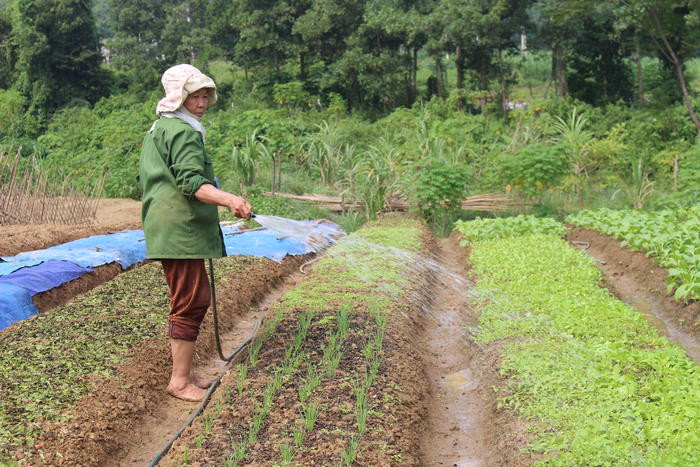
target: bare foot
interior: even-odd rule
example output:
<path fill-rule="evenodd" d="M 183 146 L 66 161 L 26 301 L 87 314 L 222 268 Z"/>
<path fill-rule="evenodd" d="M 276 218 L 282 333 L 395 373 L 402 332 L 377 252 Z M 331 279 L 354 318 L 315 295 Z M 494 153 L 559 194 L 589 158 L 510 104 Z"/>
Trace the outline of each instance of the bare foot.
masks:
<path fill-rule="evenodd" d="M 191 376 L 191 383 L 198 387 L 199 388 L 203 389 L 207 389 L 213 384 L 215 380 L 211 379 L 202 379 L 196 376 Z"/>
<path fill-rule="evenodd" d="M 171 384 L 166 388 L 166 392 L 170 395 L 176 398 L 187 401 L 192 402 L 197 402 L 202 400 L 208 392 L 204 390 L 191 383 L 187 383 L 186 385 L 180 388 L 177 388 Z"/>

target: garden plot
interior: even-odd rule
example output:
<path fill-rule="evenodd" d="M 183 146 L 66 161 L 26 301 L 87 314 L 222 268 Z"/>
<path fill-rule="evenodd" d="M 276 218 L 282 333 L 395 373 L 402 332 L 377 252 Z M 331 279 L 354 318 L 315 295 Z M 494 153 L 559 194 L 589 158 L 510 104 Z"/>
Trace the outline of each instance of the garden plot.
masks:
<path fill-rule="evenodd" d="M 641 250 L 654 259 L 663 267 L 667 269 L 666 281 L 669 291 L 674 290 L 674 297 L 680 301 L 696 300 L 700 298 L 700 224 L 700 205 L 685 209 L 665 210 L 654 212 L 647 212 L 626 210 L 618 211 L 607 209 L 601 209 L 594 211 L 584 211 L 568 217 L 567 222 L 599 231 L 615 238 L 634 250 Z"/>
<path fill-rule="evenodd" d="M 661 336 L 641 315 L 599 286 L 601 275 L 592 259 L 569 246 L 556 235 L 541 235 L 540 223 L 533 220 L 530 236 L 518 231 L 500 234 L 496 240 L 467 241 L 471 249 L 470 259 L 480 292 L 492 296 L 481 308 L 480 324 L 474 331 L 476 341 L 499 357 L 499 369 L 504 379 L 497 389 L 501 406 L 519 415 L 529 425 L 522 431 L 515 424 L 510 426 L 510 444 L 523 446 L 518 462 L 564 465 L 646 464 L 657 465 L 697 465 L 700 461 L 697 447 L 700 443 L 700 368 L 687 357 L 682 349 Z M 469 224 L 457 228 L 469 232 Z M 509 220 L 498 220 L 507 228 Z M 518 441 L 523 434 L 527 442 Z"/>
<path fill-rule="evenodd" d="M 418 445 L 425 408 L 423 399 L 426 389 L 420 346 L 416 338 L 422 318 L 418 291 L 426 286 L 416 274 L 415 265 L 408 263 L 406 253 L 396 249 L 417 253 L 425 250 L 428 239 L 416 221 L 387 219 L 359 231 L 330 250 L 302 283 L 283 297 L 244 356 L 226 376 L 206 410 L 175 444 L 163 462 L 164 466 L 194 463 L 205 465 L 293 465 L 359 464 L 364 465 L 419 465 Z"/>
<path fill-rule="evenodd" d="M 169 298 L 159 264 L 149 264 L 127 272 L 55 310 L 18 323 L 0 335 L 0 397 L 4 403 L 0 407 L 0 463 L 19 459 L 31 463 L 99 464 L 121 452 L 142 416 L 157 412 L 169 374 L 169 352 L 165 331 Z M 303 257 L 287 258 L 280 264 L 252 257 L 230 256 L 217 262 L 218 300 L 222 322 L 231 325 L 237 315 L 260 299 L 268 289 L 304 262 Z M 213 351 L 211 322 L 207 318 L 202 331 L 198 353 L 202 359 Z"/>

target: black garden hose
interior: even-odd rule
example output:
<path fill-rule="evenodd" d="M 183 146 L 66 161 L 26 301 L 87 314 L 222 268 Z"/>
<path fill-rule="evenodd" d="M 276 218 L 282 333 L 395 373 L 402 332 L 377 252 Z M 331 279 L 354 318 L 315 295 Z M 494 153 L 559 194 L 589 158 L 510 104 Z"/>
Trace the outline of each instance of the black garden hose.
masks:
<path fill-rule="evenodd" d="M 210 286 L 211 292 L 211 304 L 213 313 L 214 329 L 215 338 L 217 350 L 220 359 L 225 361 L 226 359 L 223 353 L 219 332 L 218 317 L 216 301 L 216 292 L 213 261 L 210 257 L 209 259 Z"/>

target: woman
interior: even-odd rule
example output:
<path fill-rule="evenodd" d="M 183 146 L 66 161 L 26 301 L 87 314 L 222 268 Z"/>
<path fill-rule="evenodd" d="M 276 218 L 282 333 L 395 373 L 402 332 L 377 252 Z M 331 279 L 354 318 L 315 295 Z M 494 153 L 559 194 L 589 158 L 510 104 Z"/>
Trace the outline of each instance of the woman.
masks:
<path fill-rule="evenodd" d="M 226 256 L 222 233 L 220 229 L 217 206 L 228 207 L 237 218 L 250 218 L 251 206 L 243 198 L 216 188 L 211 161 L 204 148 L 205 130 L 200 121 L 209 106 L 214 104 L 217 98 L 215 82 L 192 65 L 182 64 L 170 68 L 163 74 L 162 81 L 166 96 L 158 103 L 156 112 L 159 117 L 145 136 L 140 159 L 140 182 L 142 186 L 142 220 L 146 240 L 147 258 L 161 260 L 171 297 L 168 333 L 170 339 L 173 364 L 171 378 L 166 390 L 172 396 L 189 401 L 198 401 L 203 398 L 210 383 L 197 379 L 192 368 L 194 349 L 200 325 L 210 304 L 210 288 L 203 259 Z"/>

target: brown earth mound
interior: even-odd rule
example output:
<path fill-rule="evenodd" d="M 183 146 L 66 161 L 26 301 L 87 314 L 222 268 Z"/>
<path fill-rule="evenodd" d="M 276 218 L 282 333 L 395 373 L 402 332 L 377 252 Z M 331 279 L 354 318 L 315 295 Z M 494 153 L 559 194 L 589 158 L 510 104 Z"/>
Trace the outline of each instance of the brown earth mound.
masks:
<path fill-rule="evenodd" d="M 0 234 L 2 238 L 0 245 L 0 256 L 12 256 L 24 251 L 31 251 L 45 248 L 70 241 L 94 235 L 116 232 L 127 229 L 141 229 L 140 210 L 141 202 L 129 199 L 102 199 L 98 205 L 96 223 L 87 225 L 12 225 L 0 226 Z"/>

